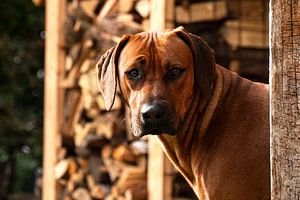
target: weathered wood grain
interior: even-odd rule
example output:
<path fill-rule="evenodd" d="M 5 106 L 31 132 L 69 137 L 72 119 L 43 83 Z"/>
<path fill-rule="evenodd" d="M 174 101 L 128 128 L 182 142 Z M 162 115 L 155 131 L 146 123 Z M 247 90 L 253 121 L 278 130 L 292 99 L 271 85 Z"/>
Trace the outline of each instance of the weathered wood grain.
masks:
<path fill-rule="evenodd" d="M 273 200 L 296 200 L 300 199 L 300 1 L 296 0 L 272 0 L 270 4 L 271 16 L 271 79 L 270 77 L 271 85 L 271 162 L 272 184 L 271 188 Z"/>

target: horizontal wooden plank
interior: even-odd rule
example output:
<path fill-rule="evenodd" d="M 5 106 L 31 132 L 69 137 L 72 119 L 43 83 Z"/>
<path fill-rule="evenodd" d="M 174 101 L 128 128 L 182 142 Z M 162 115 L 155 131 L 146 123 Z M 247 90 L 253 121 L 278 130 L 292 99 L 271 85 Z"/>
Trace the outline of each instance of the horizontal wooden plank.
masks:
<path fill-rule="evenodd" d="M 269 44 L 268 43 L 269 38 L 268 35 L 268 27 L 267 22 L 257 21 L 253 21 L 245 20 L 241 21 L 235 20 L 228 20 L 222 29 L 222 34 L 229 45 L 234 48 L 240 47 L 249 48 L 268 48 Z"/>
<path fill-rule="evenodd" d="M 176 16 L 176 21 L 179 23 L 192 23 L 196 22 L 213 21 L 222 19 L 226 17 L 227 15 L 227 11 L 226 2 L 224 1 L 212 1 L 210 2 L 203 2 L 191 4 L 191 5 L 186 7 L 181 5 L 180 6 L 176 6 L 175 10 Z"/>
<path fill-rule="evenodd" d="M 268 18 L 268 1 L 262 0 L 226 0 L 227 2 L 228 14 L 230 18 L 238 18 L 256 20 L 267 20 Z"/>

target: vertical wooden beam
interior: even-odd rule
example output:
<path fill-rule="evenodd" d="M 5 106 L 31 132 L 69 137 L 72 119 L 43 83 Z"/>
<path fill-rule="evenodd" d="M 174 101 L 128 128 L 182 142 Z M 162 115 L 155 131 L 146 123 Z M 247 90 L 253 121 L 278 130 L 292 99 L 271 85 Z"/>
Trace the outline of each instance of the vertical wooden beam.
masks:
<path fill-rule="evenodd" d="M 155 137 L 151 136 L 148 139 L 148 174 L 147 178 L 148 182 L 148 200 L 164 200 L 164 155 L 159 143 L 158 142 Z M 166 4 L 166 0 L 151 0 L 150 24 L 150 29 L 153 31 L 159 31 L 165 29 Z"/>
<path fill-rule="evenodd" d="M 163 192 L 164 198 L 162 199 L 167 200 L 173 200 L 173 186 L 174 172 L 175 170 L 173 166 L 165 154 L 164 156 L 164 190 Z M 169 29 L 173 29 L 174 27 L 174 20 L 175 14 L 174 16 L 175 10 L 175 0 L 166 0 L 166 5 L 165 24 L 165 28 Z"/>
<path fill-rule="evenodd" d="M 56 200 L 56 186 L 54 177 L 54 170 L 56 159 L 56 151 L 61 139 L 59 135 L 63 111 L 62 112 L 63 104 L 63 90 L 59 88 L 59 83 L 62 79 L 64 74 L 65 56 L 63 47 L 64 39 L 64 28 L 66 3 L 66 0 L 46 0 L 46 33 L 45 56 L 45 66 L 44 111 L 44 129 L 43 160 L 43 175 L 42 198 L 44 200 Z"/>
<path fill-rule="evenodd" d="M 154 31 L 160 31 L 165 29 L 166 27 L 166 8 L 167 0 L 150 0 L 151 4 L 150 21 L 150 29 Z"/>
<path fill-rule="evenodd" d="M 270 5 L 271 16 L 270 39 L 271 48 L 270 53 L 271 57 L 270 62 L 271 106 L 271 187 L 273 200 L 284 200 L 300 199 L 300 1 L 296 0 L 271 0 Z"/>
<path fill-rule="evenodd" d="M 164 200 L 164 160 L 165 162 L 164 156 L 165 156 L 158 142 L 155 137 L 151 136 L 148 139 L 148 177 L 147 175 L 148 183 L 148 200 Z M 166 25 L 165 26 L 166 6 L 166 0 L 151 0 L 150 24 L 150 30 L 155 31 L 159 31 L 164 29 Z"/>
<path fill-rule="evenodd" d="M 158 142 L 155 137 L 151 136 L 149 136 L 148 141 L 148 173 L 147 177 L 148 185 L 148 200 L 164 200 L 164 155 L 159 143 Z"/>
<path fill-rule="evenodd" d="M 148 200 L 172 200 L 172 177 L 170 173 L 172 169 L 171 163 L 167 159 L 162 150 L 160 145 L 155 137 L 151 136 L 148 139 Z M 171 22 L 173 15 L 174 7 L 175 3 L 174 0 L 151 0 L 150 26 L 151 31 L 158 31 L 163 30 L 166 28 L 174 28 Z"/>

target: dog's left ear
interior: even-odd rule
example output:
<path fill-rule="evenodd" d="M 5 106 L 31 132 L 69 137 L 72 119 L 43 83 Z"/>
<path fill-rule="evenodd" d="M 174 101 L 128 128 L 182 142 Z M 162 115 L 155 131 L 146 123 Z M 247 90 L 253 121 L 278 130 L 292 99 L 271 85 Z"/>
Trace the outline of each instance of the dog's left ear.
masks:
<path fill-rule="evenodd" d="M 106 51 L 107 52 L 103 55 L 102 55 L 96 66 L 98 80 L 98 84 L 100 89 L 100 91 L 104 99 L 106 108 L 108 111 L 112 108 L 114 101 L 116 93 L 117 88 L 118 70 L 118 63 L 119 57 L 123 48 L 124 48 L 128 41 L 130 37 L 129 35 L 124 35 L 118 44 Z"/>
<path fill-rule="evenodd" d="M 192 34 L 188 32 L 181 26 L 173 30 L 177 35 L 180 38 L 189 46 L 192 52 L 194 65 L 195 80 L 204 96 L 209 100 L 212 94 L 212 90 L 215 78 L 215 59 L 213 50 L 209 47 L 207 43 L 200 37 Z"/>

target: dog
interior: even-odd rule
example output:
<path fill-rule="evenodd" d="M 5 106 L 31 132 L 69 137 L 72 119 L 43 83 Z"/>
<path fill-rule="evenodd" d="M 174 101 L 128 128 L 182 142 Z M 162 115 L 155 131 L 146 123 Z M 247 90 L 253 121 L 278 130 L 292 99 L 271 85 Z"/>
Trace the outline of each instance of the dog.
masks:
<path fill-rule="evenodd" d="M 175 167 L 185 178 L 200 200 L 261 200 L 270 199 L 269 112 L 269 98 L 267 85 L 247 80 L 215 63 L 213 51 L 203 39 L 186 31 L 182 26 L 176 29 L 159 32 L 144 32 L 133 35 L 125 35 L 118 44 L 107 51 L 100 59 L 96 66 L 100 91 L 104 98 L 107 110 L 111 110 L 118 87 L 126 105 L 130 108 L 133 135 L 139 137 L 151 134 L 158 138 L 164 151 Z"/>

